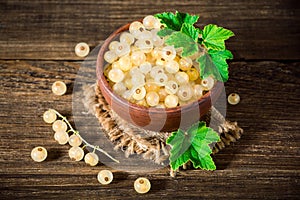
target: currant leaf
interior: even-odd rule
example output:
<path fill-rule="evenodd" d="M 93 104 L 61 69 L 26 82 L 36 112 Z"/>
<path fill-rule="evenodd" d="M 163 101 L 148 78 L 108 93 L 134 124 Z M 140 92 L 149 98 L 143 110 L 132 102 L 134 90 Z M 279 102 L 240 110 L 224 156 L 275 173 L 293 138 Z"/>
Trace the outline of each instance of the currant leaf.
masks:
<path fill-rule="evenodd" d="M 206 53 L 202 56 L 197 59 L 197 61 L 199 64 L 200 69 L 201 73 L 201 78 L 203 79 L 211 75 L 220 81 L 225 82 L 229 79 L 228 65 L 226 61 L 228 59 L 232 59 L 233 57 L 232 53 L 228 50 L 217 51 L 215 50 L 208 50 L 208 53 Z"/>
<path fill-rule="evenodd" d="M 182 55 L 183 57 L 190 56 L 197 52 L 198 50 L 198 44 L 189 36 L 181 32 L 177 32 L 179 31 L 173 33 L 166 39 L 165 43 L 168 45 L 172 45 L 176 48 L 182 48 Z"/>
<path fill-rule="evenodd" d="M 202 37 L 204 46 L 208 49 L 219 50 L 224 50 L 225 48 L 225 40 L 235 35 L 234 34 L 232 31 L 231 31 L 222 27 L 218 27 L 217 25 L 209 24 L 210 25 L 205 26 L 202 33 Z"/>
<path fill-rule="evenodd" d="M 166 143 L 172 146 L 170 153 L 170 165 L 174 171 L 181 166 L 191 160 L 195 168 L 201 168 L 207 170 L 215 170 L 216 167 L 210 155 L 212 151 L 209 145 L 214 142 L 221 140 L 218 134 L 210 128 L 206 127 L 205 122 L 199 122 L 191 126 L 186 132 L 180 129 L 177 131 L 172 133 L 172 135 L 167 139 Z"/>
<path fill-rule="evenodd" d="M 198 31 L 193 25 L 185 23 L 183 23 L 183 24 L 180 31 L 183 33 L 184 33 L 189 36 L 196 42 L 198 41 L 199 32 Z"/>

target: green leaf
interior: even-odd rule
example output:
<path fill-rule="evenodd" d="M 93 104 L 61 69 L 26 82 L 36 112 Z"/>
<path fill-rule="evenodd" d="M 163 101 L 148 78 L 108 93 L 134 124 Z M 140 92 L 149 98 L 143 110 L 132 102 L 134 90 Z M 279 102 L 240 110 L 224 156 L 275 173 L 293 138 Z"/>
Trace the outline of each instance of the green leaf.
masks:
<path fill-rule="evenodd" d="M 220 138 L 217 133 L 210 128 L 206 127 L 205 122 L 199 122 L 190 127 L 186 132 L 180 129 L 176 132 L 173 132 L 171 136 L 167 139 L 166 143 L 172 146 L 170 153 L 170 165 L 174 171 L 181 166 L 191 160 L 195 168 L 201 168 L 207 170 L 215 170 L 216 167 L 210 155 L 212 151 L 209 144 L 216 142 L 220 140 Z"/>
<path fill-rule="evenodd" d="M 203 30 L 202 35 L 203 43 L 207 49 L 220 50 L 224 50 L 225 48 L 225 40 L 231 37 L 232 36 L 234 36 L 234 33 L 231 31 L 222 27 L 218 27 L 217 25 L 210 24 L 206 26 L 205 26 Z"/>
<path fill-rule="evenodd" d="M 228 73 L 228 65 L 226 61 L 226 59 L 232 59 L 233 57 L 232 53 L 228 50 L 217 51 L 215 50 L 208 50 L 208 53 L 206 53 L 202 56 L 197 59 L 197 61 L 199 64 L 202 79 L 207 77 L 211 75 L 220 81 L 225 82 L 229 79 Z"/>
<path fill-rule="evenodd" d="M 183 24 L 180 31 L 183 33 L 184 33 L 189 36 L 196 42 L 198 41 L 199 32 L 198 31 L 193 25 L 185 23 L 183 23 Z"/>
<path fill-rule="evenodd" d="M 190 56 L 197 52 L 198 50 L 198 45 L 192 38 L 185 34 L 181 32 L 174 32 L 166 39 L 165 43 L 168 45 L 172 45 L 176 48 L 182 48 L 182 55 L 183 57 Z"/>
<path fill-rule="evenodd" d="M 183 23 L 190 24 L 192 25 L 197 22 L 197 21 L 199 17 L 195 15 L 191 15 L 187 13 L 181 13 L 176 11 L 176 13 L 175 14 L 171 12 L 166 12 L 153 15 L 159 19 L 160 19 L 161 23 L 165 25 L 166 25 L 166 27 L 173 30 L 178 31 L 180 30 Z"/>
<path fill-rule="evenodd" d="M 174 32 L 174 30 L 167 28 L 163 28 L 165 29 L 161 29 L 161 30 L 157 32 L 157 35 L 163 37 L 170 35 Z"/>

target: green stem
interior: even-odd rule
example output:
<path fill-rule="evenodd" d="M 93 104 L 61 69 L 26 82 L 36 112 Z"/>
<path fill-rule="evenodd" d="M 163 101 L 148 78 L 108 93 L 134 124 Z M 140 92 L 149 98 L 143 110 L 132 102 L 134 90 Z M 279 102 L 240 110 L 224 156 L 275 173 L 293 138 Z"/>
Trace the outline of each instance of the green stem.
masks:
<path fill-rule="evenodd" d="M 104 154 L 112 160 L 118 163 L 121 163 L 116 159 L 114 158 L 105 151 L 98 146 L 95 146 L 89 143 L 84 139 L 81 136 L 78 131 L 75 130 L 69 122 L 66 117 L 62 116 L 60 113 L 53 109 L 48 109 L 52 111 L 61 118 L 62 118 L 62 120 L 66 122 L 66 123 L 69 127 L 70 131 L 79 136 L 85 145 L 86 146 L 87 146 L 99 151 L 100 152 Z"/>

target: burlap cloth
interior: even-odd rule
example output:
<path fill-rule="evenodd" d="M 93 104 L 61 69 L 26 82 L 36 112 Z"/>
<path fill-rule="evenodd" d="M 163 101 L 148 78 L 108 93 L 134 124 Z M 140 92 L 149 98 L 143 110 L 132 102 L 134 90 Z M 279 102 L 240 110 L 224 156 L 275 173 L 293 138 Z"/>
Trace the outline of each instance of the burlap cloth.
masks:
<path fill-rule="evenodd" d="M 164 164 L 168 161 L 170 147 L 165 142 L 170 133 L 165 133 L 148 131 L 135 126 L 125 121 L 114 112 L 107 103 L 102 95 L 100 90 L 96 84 L 84 86 L 84 99 L 83 101 L 86 108 L 91 113 L 95 115 L 98 119 L 102 129 L 111 142 L 115 145 L 114 149 L 123 151 L 126 157 L 128 157 L 133 154 L 137 154 L 141 156 L 145 159 L 149 159 L 158 164 Z M 226 120 L 213 106 L 210 111 L 203 119 L 208 124 L 212 119 L 220 122 L 218 126 L 213 128 L 218 131 L 220 135 L 221 141 L 217 143 L 213 146 L 213 153 L 215 154 L 226 146 L 234 142 L 240 138 L 243 131 L 237 124 L 237 122 L 231 122 Z"/>

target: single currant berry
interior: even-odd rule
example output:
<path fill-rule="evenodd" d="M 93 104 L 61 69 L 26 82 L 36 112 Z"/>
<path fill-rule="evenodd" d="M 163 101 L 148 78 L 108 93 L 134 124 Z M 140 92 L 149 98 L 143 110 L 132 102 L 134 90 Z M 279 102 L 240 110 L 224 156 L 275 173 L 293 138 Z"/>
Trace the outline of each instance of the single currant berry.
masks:
<path fill-rule="evenodd" d="M 82 139 L 76 134 L 72 134 L 74 135 L 70 136 L 69 140 L 69 144 L 74 147 L 77 147 L 75 146 L 79 147 L 82 143 Z"/>
<path fill-rule="evenodd" d="M 118 59 L 118 57 L 116 53 L 114 53 L 116 52 L 111 50 L 106 52 L 105 52 L 104 56 L 104 60 L 109 63 L 112 63 Z"/>
<path fill-rule="evenodd" d="M 172 60 L 168 61 L 165 65 L 165 68 L 167 72 L 173 74 L 178 72 L 179 70 L 179 65 L 176 61 Z"/>
<path fill-rule="evenodd" d="M 140 38 L 138 37 L 144 33 L 142 32 L 146 31 L 145 28 L 145 27 L 141 22 L 137 21 L 133 22 L 132 22 L 129 27 L 129 32 L 136 38 Z"/>
<path fill-rule="evenodd" d="M 176 56 L 176 51 L 174 47 L 175 46 L 167 46 L 162 48 L 161 57 L 165 59 L 166 60 L 173 60 Z"/>
<path fill-rule="evenodd" d="M 230 93 L 232 94 L 228 95 L 228 103 L 232 105 L 235 105 L 239 103 L 240 101 L 240 96 L 236 93 Z"/>
<path fill-rule="evenodd" d="M 180 86 L 177 93 L 180 100 L 183 101 L 187 101 L 191 99 L 193 95 L 193 91 L 191 87 L 192 86 L 187 85 L 184 85 Z"/>
<path fill-rule="evenodd" d="M 116 43 L 116 46 L 114 52 L 117 56 L 121 57 L 125 55 L 130 53 L 130 45 L 126 44 L 128 43 L 123 43 L 120 42 Z"/>
<path fill-rule="evenodd" d="M 92 152 L 88 153 L 87 153 L 84 158 L 85 163 L 89 164 L 91 166 L 96 166 L 98 164 L 99 160 L 98 155 L 96 153 Z"/>
<path fill-rule="evenodd" d="M 153 43 L 151 39 L 147 38 L 145 39 L 141 39 L 136 41 L 135 45 L 143 52 L 146 53 L 150 53 L 152 51 L 153 47 Z"/>
<path fill-rule="evenodd" d="M 135 66 L 139 66 L 140 65 L 146 61 L 146 55 L 141 51 L 134 51 L 133 53 L 132 51 L 131 57 L 131 61 Z"/>
<path fill-rule="evenodd" d="M 47 110 L 49 111 L 44 112 L 43 116 L 43 120 L 47 123 L 53 123 L 57 118 L 57 117 L 56 113 L 52 110 Z"/>
<path fill-rule="evenodd" d="M 77 146 L 73 146 L 75 147 L 71 147 L 69 150 L 69 156 L 72 160 L 77 161 L 78 161 L 82 160 L 84 156 L 84 152 L 83 149 Z"/>
<path fill-rule="evenodd" d="M 199 98 L 203 96 L 203 94 L 204 88 L 199 84 L 197 84 L 193 86 L 194 93 L 193 96 L 198 99 Z"/>
<path fill-rule="evenodd" d="M 75 54 L 79 57 L 86 57 L 89 53 L 90 49 L 88 45 L 89 44 L 87 44 L 83 42 L 79 43 L 75 46 Z"/>
<path fill-rule="evenodd" d="M 113 179 L 113 175 L 111 171 L 107 170 L 101 170 L 98 174 L 97 178 L 100 183 L 104 185 L 110 184 L 111 183 Z"/>
<path fill-rule="evenodd" d="M 194 81 L 198 79 L 199 77 L 199 73 L 197 69 L 193 67 L 192 67 L 185 72 L 188 74 L 189 78 L 190 81 Z"/>
<path fill-rule="evenodd" d="M 185 71 L 191 68 L 193 63 L 192 59 L 188 57 L 184 57 L 179 60 L 180 69 L 184 71 Z"/>
<path fill-rule="evenodd" d="M 126 91 L 126 87 L 124 83 L 122 82 L 120 82 L 113 85 L 113 91 L 120 95 L 121 94 L 125 92 Z"/>
<path fill-rule="evenodd" d="M 118 62 L 119 68 L 123 71 L 125 72 L 131 69 L 132 65 L 131 61 L 130 56 L 126 55 L 122 57 L 121 57 Z"/>
<path fill-rule="evenodd" d="M 62 131 L 66 132 L 68 127 L 67 128 L 67 124 L 63 121 L 61 120 L 57 120 L 52 124 L 52 128 L 55 132 L 59 132 Z"/>
<path fill-rule="evenodd" d="M 153 79 L 154 78 L 158 75 L 160 74 L 164 74 L 164 70 L 162 66 L 155 66 L 151 69 L 150 74 L 150 75 Z"/>
<path fill-rule="evenodd" d="M 152 91 L 146 94 L 146 101 L 149 106 L 154 106 L 158 105 L 159 101 L 159 96 L 156 92 Z"/>
<path fill-rule="evenodd" d="M 146 92 L 152 92 L 150 91 L 158 92 L 160 88 L 160 86 L 153 81 L 148 81 L 144 84 L 146 85 L 144 86 L 146 90 Z"/>
<path fill-rule="evenodd" d="M 122 34 L 121 32 L 120 38 L 120 42 L 123 43 L 127 43 L 129 45 L 133 44 L 135 40 L 133 35 L 127 32 L 123 32 Z"/>
<path fill-rule="evenodd" d="M 133 99 L 138 100 L 139 100 L 143 99 L 146 95 L 146 91 L 144 87 L 140 87 L 136 89 L 135 89 L 133 94 L 132 95 Z"/>
<path fill-rule="evenodd" d="M 117 47 L 119 43 L 118 41 L 112 41 L 109 45 L 109 50 L 114 51 L 115 51 L 115 50 Z"/>
<path fill-rule="evenodd" d="M 213 88 L 214 84 L 214 79 L 210 76 L 206 78 L 201 80 L 201 84 L 204 88 L 206 90 L 211 90 Z"/>
<path fill-rule="evenodd" d="M 136 191 L 137 192 L 141 194 L 147 193 L 150 189 L 151 188 L 151 184 L 149 180 L 147 178 L 141 177 L 137 179 L 136 180 L 134 183 L 134 188 Z"/>
<path fill-rule="evenodd" d="M 32 149 L 31 154 L 31 158 L 36 162 L 40 162 L 44 161 L 47 157 L 47 151 L 44 147 L 38 146 L 39 147 L 34 147 L 36 148 Z"/>
<path fill-rule="evenodd" d="M 178 90 L 178 84 L 174 81 L 171 80 L 171 81 L 166 82 L 165 87 L 165 91 L 169 94 L 176 94 L 176 93 Z"/>
<path fill-rule="evenodd" d="M 67 132 L 63 131 L 57 131 L 59 132 L 55 132 L 54 137 L 54 138 L 58 143 L 62 145 L 66 144 L 69 140 L 69 136 Z"/>
<path fill-rule="evenodd" d="M 177 106 L 178 102 L 178 97 L 175 95 L 171 95 L 173 94 L 166 96 L 164 102 L 165 106 L 168 108 L 172 108 Z"/>
<path fill-rule="evenodd" d="M 52 88 L 52 92 L 56 95 L 60 96 L 66 93 L 67 89 L 66 84 L 64 82 L 60 81 L 57 81 L 53 83 Z"/>
<path fill-rule="evenodd" d="M 150 62 L 146 62 L 142 63 L 139 67 L 140 71 L 144 74 L 146 74 L 150 72 L 152 68 L 152 66 Z"/>
<path fill-rule="evenodd" d="M 189 75 L 188 77 L 187 73 L 183 72 L 179 71 L 181 72 L 177 72 L 175 75 L 175 78 L 178 84 L 187 84 L 189 81 Z"/>
<path fill-rule="evenodd" d="M 108 74 L 108 78 L 113 82 L 117 83 L 122 81 L 123 80 L 125 75 L 124 74 L 122 70 L 117 68 L 114 68 L 110 70 Z"/>
<path fill-rule="evenodd" d="M 155 28 L 159 28 L 160 27 L 160 23 L 158 19 L 151 15 L 146 16 L 143 20 L 143 25 L 144 25 L 146 29 L 150 30 Z"/>
<path fill-rule="evenodd" d="M 140 87 L 144 85 L 145 83 L 145 76 L 142 74 L 135 74 L 133 75 L 132 76 L 131 81 L 134 87 Z"/>
<path fill-rule="evenodd" d="M 165 84 L 168 80 L 168 76 L 166 74 L 162 73 L 158 74 L 157 74 L 154 79 L 155 82 L 160 85 L 165 85 Z"/>

